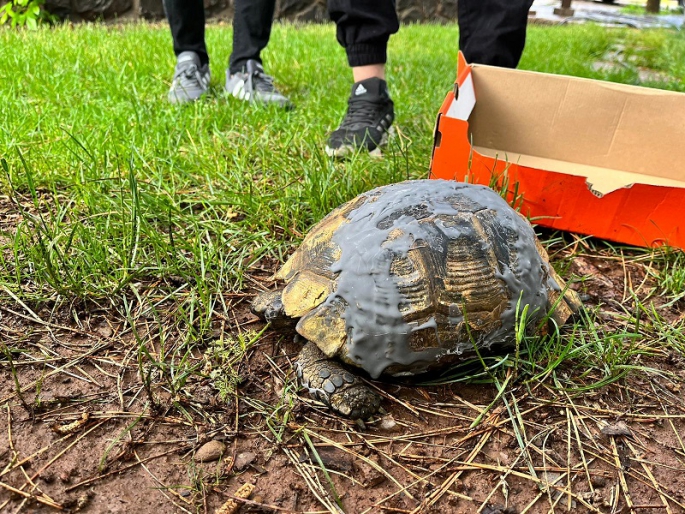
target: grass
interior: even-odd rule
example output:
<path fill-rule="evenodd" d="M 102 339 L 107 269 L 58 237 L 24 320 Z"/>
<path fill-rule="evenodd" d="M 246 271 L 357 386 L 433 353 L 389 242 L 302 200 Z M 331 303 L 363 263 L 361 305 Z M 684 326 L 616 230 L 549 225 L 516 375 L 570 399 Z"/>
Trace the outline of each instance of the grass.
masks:
<path fill-rule="evenodd" d="M 204 101 L 178 108 L 165 101 L 174 62 L 168 28 L 158 25 L 103 26 L 88 24 L 29 32 L 0 29 L 0 310 L 44 330 L 83 330 L 83 318 L 104 311 L 125 354 L 120 367 L 136 370 L 140 395 L 155 412 L 167 401 L 184 420 L 211 419 L 189 401 L 188 383 L 209 378 L 225 403 L 238 394 L 245 363 L 263 334 L 244 327 L 235 310 L 302 238 L 310 226 L 337 205 L 372 187 L 409 178 L 427 177 L 436 112 L 455 77 L 457 30 L 456 26 L 407 25 L 391 40 L 388 73 L 399 132 L 381 161 L 361 155 L 344 162 L 331 161 L 323 152 L 326 134 L 337 126 L 344 111 L 352 78 L 331 26 L 277 24 L 264 58 L 266 67 L 297 107 L 294 111 L 257 108 L 223 97 L 221 87 L 231 41 L 230 26 L 210 25 L 206 36 L 212 61 L 212 94 Z M 591 307 L 583 320 L 543 337 L 520 336 L 517 354 L 478 360 L 432 383 L 494 382 L 501 391 L 496 400 L 516 423 L 511 426 L 524 455 L 527 451 L 517 403 L 544 390 L 574 397 L 622 381 L 629 373 L 671 376 L 654 367 L 654 359 L 684 353 L 682 304 L 685 285 L 682 251 L 626 248 L 566 235 L 543 233 L 543 238 L 561 275 L 592 285 L 590 276 L 570 276 L 571 262 L 597 258 L 623 269 L 638 269 L 642 282 L 626 283 L 625 289 Z M 532 27 L 520 68 L 685 91 L 685 34 L 665 30 L 638 31 L 587 26 Z M 81 361 L 77 356 L 58 368 L 45 365 L 38 380 L 18 382 L 31 350 L 30 335 L 8 336 L 1 344 L 0 365 L 12 371 L 16 394 L 28 410 L 38 409 L 43 381 Z M 276 406 L 255 398 L 243 398 L 253 412 L 262 413 L 271 438 L 280 445 L 292 421 L 294 386 L 274 361 L 268 361 L 275 381 L 281 386 Z M 300 426 L 304 447 L 324 471 L 322 498 L 328 485 L 337 493 L 315 447 L 323 436 Z M 597 70 L 591 65 L 617 49 L 629 57 L 621 67 Z M 487 408 L 469 418 L 471 426 L 501 417 Z M 640 82 L 642 68 L 654 70 L 663 81 Z M 286 450 L 291 463 L 316 482 L 291 450 Z M 39 354 L 36 362 L 51 362 L 55 355 Z M 528 393 L 515 397 L 503 383 Z M 568 423 L 576 422 L 577 412 L 568 411 Z"/>
<path fill-rule="evenodd" d="M 388 73 L 401 131 L 385 160 L 377 162 L 361 157 L 343 164 L 333 162 L 322 153 L 326 134 L 336 126 L 344 110 L 350 82 L 343 52 L 336 44 L 331 26 L 277 26 L 264 62 L 299 108 L 292 112 L 252 108 L 222 97 L 220 90 L 232 33 L 228 27 L 210 27 L 207 37 L 212 60 L 212 98 L 184 108 L 167 105 L 164 99 L 174 61 L 166 27 L 85 25 L 75 30 L 64 28 L 34 32 L 0 31 L 4 77 L 0 100 L 0 142 L 3 164 L 0 186 L 21 214 L 21 223 L 2 241 L 0 284 L 19 295 L 36 300 L 77 298 L 110 300 L 130 294 L 130 283 L 160 279 L 169 294 L 185 283 L 207 307 L 219 291 L 240 291 L 245 285 L 244 271 L 267 255 L 280 260 L 313 223 L 337 205 L 372 186 L 427 175 L 435 112 L 454 78 L 456 27 L 410 25 L 392 40 Z M 685 76 L 685 38 L 672 32 L 609 31 L 596 27 L 532 28 L 521 68 L 634 83 L 640 79 L 629 67 L 606 75 L 592 70 L 590 63 L 618 43 L 639 57 L 642 64 L 674 78 L 657 86 L 685 91 L 681 77 Z"/>

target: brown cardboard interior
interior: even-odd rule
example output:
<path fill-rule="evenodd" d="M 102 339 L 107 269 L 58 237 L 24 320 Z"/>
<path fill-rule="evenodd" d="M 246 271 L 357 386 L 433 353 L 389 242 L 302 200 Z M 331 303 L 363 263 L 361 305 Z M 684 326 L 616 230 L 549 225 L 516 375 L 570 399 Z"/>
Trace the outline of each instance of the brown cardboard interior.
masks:
<path fill-rule="evenodd" d="M 477 102 L 469 120 L 472 143 L 480 153 L 518 164 L 587 177 L 594 190 L 603 193 L 638 182 L 647 184 L 685 187 L 685 94 L 661 90 L 555 75 L 478 65 L 474 65 L 472 70 Z"/>

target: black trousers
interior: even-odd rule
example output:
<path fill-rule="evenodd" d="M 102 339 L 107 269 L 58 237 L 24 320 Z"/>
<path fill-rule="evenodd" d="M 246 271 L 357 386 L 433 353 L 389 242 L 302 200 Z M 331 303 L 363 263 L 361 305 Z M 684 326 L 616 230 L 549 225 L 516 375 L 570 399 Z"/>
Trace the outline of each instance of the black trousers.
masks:
<path fill-rule="evenodd" d="M 248 60 L 253 59 L 261 63 L 260 53 L 268 43 L 270 36 L 275 6 L 275 0 L 234 0 L 235 14 L 233 22 L 233 47 L 229 62 L 229 69 L 232 74 L 242 70 Z M 172 35 L 174 52 L 178 55 L 185 51 L 193 51 L 199 55 L 202 64 L 209 63 L 209 58 L 205 42 L 205 17 L 203 0 L 164 0 L 165 11 Z"/>
<path fill-rule="evenodd" d="M 390 36 L 399 30 L 399 23 L 394 0 L 367 1 L 363 0 L 328 0 L 328 9 L 330 17 L 336 24 L 336 34 L 338 42 L 345 48 L 348 60 L 348 64 L 352 67 L 385 63 L 387 59 L 387 45 Z"/>
<path fill-rule="evenodd" d="M 515 68 L 518 64 L 524 49 L 525 44 L 528 12 L 534 0 L 458 0 L 458 20 L 460 32 L 459 45 L 468 63 L 477 63 L 504 67 Z"/>
<path fill-rule="evenodd" d="M 533 0 L 458 0 L 458 15 L 460 31 L 459 44 L 468 62 L 516 68 L 525 45 L 527 15 Z M 399 23 L 394 0 L 378 0 L 371 2 L 363 0 L 327 0 L 330 17 L 337 25 L 337 40 L 346 50 L 349 66 L 358 66 L 385 63 L 387 58 L 387 45 L 390 36 L 399 30 Z M 241 70 L 249 58 L 261 62 L 260 53 L 268 44 L 274 14 L 275 0 L 235 0 L 235 15 L 233 23 L 233 48 L 229 63 L 230 72 L 234 73 Z M 204 35 L 205 23 L 203 0 L 164 0 L 165 11 L 170 26 L 176 55 L 184 51 L 194 51 L 199 55 L 203 64 L 209 61 Z"/>
<path fill-rule="evenodd" d="M 458 0 L 459 45 L 468 62 L 494 65 L 513 68 L 517 66 L 525 45 L 527 16 L 533 0 Z M 331 18 L 337 23 L 337 41 L 345 48 L 350 66 L 359 66 L 385 63 L 387 44 L 390 36 L 398 31 L 399 27 L 394 0 L 377 0 L 372 2 L 360 0 L 328 0 L 328 7 Z"/>

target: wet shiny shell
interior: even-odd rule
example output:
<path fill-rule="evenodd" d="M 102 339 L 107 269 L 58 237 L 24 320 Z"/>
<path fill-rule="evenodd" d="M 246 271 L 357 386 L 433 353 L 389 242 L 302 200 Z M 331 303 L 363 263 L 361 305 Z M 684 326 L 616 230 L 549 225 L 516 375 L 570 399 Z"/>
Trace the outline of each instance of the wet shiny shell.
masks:
<path fill-rule="evenodd" d="M 551 266 L 529 223 L 493 191 L 482 186 L 439 180 L 419 180 L 384 186 L 359 196 L 335 210 L 312 228 L 301 245 L 275 277 L 286 282 L 282 296 L 287 315 L 299 319 L 296 330 L 330 357 L 336 357 L 366 370 L 371 376 L 416 374 L 476 355 L 474 348 L 493 350 L 512 344 L 515 325 L 525 311 L 531 331 L 554 306 L 552 318 L 561 325 L 580 305 L 577 296 L 564 285 Z"/>

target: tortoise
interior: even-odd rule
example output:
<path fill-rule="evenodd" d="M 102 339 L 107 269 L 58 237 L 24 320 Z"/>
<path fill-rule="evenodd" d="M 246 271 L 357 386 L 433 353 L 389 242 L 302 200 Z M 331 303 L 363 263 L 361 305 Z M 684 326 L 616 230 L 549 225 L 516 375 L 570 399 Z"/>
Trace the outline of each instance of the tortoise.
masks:
<path fill-rule="evenodd" d="M 336 208 L 310 230 L 297 250 L 272 278 L 286 282 L 282 289 L 259 294 L 252 303 L 252 311 L 274 325 L 286 319 L 297 319 L 296 330 L 306 341 L 296 361 L 297 377 L 310 394 L 340 414 L 355 419 L 364 419 L 378 412 L 381 398 L 359 377 L 358 370 L 377 380 L 380 376 L 403 377 L 442 369 L 483 352 L 501 351 L 514 344 L 517 318 L 527 306 L 527 332 L 533 332 L 547 320 L 561 325 L 582 306 L 576 293 L 567 288 L 553 269 L 529 222 L 489 187 L 453 181 L 428 179 L 406 181 L 373 189 Z"/>

